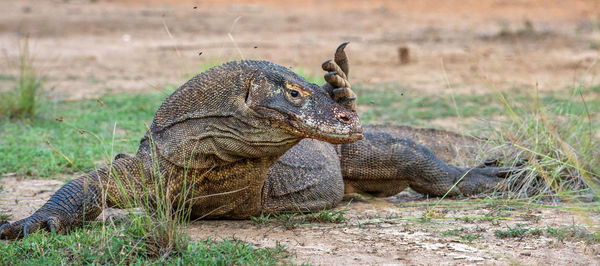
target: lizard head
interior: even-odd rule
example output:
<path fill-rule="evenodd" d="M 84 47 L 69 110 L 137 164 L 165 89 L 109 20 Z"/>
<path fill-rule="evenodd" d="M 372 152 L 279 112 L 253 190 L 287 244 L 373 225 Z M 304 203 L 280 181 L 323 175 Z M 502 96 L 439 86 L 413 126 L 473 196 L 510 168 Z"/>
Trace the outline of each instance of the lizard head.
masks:
<path fill-rule="evenodd" d="M 344 107 L 333 100 L 327 91 L 315 84 L 310 83 L 305 79 L 284 67 L 269 63 L 267 67 L 258 68 L 249 79 L 249 85 L 245 101 L 248 108 L 266 119 L 269 126 L 283 130 L 290 134 L 300 138 L 311 138 L 332 143 L 350 143 L 362 138 L 362 130 L 360 121 L 357 113 Z"/>
<path fill-rule="evenodd" d="M 141 141 L 151 140 L 158 149 L 160 155 L 178 166 L 194 168 L 207 168 L 227 162 L 232 163 L 246 158 L 279 157 L 303 138 L 311 138 L 332 143 L 350 143 L 362 138 L 360 121 L 356 113 L 335 102 L 325 89 L 311 83 L 284 67 L 265 61 L 234 61 L 213 68 L 189 80 L 166 99 L 156 113 L 149 132 L 152 138 L 146 137 Z"/>

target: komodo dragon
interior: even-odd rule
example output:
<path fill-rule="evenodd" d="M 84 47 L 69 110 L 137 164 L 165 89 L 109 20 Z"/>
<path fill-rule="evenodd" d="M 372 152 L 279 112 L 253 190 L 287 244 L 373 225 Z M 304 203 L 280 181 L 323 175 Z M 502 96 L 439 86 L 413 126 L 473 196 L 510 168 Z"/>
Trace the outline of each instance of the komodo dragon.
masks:
<path fill-rule="evenodd" d="M 427 148 L 404 136 L 408 136 L 432 145 L 433 150 L 448 159 L 455 155 L 454 147 L 472 145 L 478 140 L 445 131 L 415 129 L 408 127 L 378 126 L 361 126 L 355 107 L 355 96 L 348 82 L 348 61 L 342 44 L 336 51 L 334 59 L 324 62 L 326 84 L 322 87 L 310 83 L 287 68 L 265 61 L 248 61 L 230 62 L 211 69 L 189 80 L 165 100 L 156 113 L 151 126 L 142 139 L 136 156 L 118 155 L 112 163 L 65 184 L 42 207 L 29 217 L 0 226 L 0 239 L 15 239 L 40 229 L 61 232 L 96 218 L 104 206 L 124 207 L 135 193 L 148 193 L 148 187 L 162 179 L 170 198 L 175 204 L 186 188 L 193 194 L 190 203 L 192 217 L 204 217 L 241 219 L 278 211 L 313 210 L 333 206 L 341 200 L 345 192 L 367 192 L 379 196 L 394 195 L 409 186 L 419 192 L 436 196 L 445 194 L 457 182 L 449 195 L 470 194 L 494 187 L 507 169 L 498 167 L 460 168 L 446 164 Z"/>

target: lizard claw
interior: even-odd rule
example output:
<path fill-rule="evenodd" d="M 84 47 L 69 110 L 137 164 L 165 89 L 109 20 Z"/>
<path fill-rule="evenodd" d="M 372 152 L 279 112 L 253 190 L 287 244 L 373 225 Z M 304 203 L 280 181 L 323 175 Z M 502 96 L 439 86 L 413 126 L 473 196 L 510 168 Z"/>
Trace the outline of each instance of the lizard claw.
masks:
<path fill-rule="evenodd" d="M 511 167 L 485 167 L 467 168 L 461 169 L 466 173 L 461 181 L 457 186 L 460 189 L 460 193 L 466 195 L 471 195 L 494 190 L 495 189 L 500 189 L 499 184 L 512 174 L 516 172 L 518 169 Z"/>
<path fill-rule="evenodd" d="M 322 69 L 328 72 L 324 76 L 327 83 L 322 87 L 327 90 L 335 101 L 351 110 L 356 111 L 356 94 L 351 90 L 351 86 L 348 80 L 349 69 L 347 56 L 344 49 L 349 42 L 343 42 L 336 50 L 333 60 L 327 60 L 322 63 Z"/>
<path fill-rule="evenodd" d="M 0 239 L 4 239 L 3 235 L 4 237 L 4 235 L 3 231 L 5 227 L 6 228 L 9 224 L 10 226 L 10 223 L 6 221 L 2 221 L 5 223 L 1 225 L 0 226 Z"/>
<path fill-rule="evenodd" d="M 325 80 L 334 88 L 336 88 L 332 90 L 335 92 L 335 90 L 340 90 L 344 92 L 353 93 L 349 88 L 350 88 L 350 84 L 347 80 L 342 78 L 338 73 L 334 71 L 335 72 L 329 72 L 324 75 Z"/>
<path fill-rule="evenodd" d="M 28 233 L 29 230 L 28 230 L 31 225 L 31 221 L 26 222 L 23 226 L 22 233 L 23 231 L 23 238 L 27 237 Z M 34 230 L 38 228 L 36 228 L 35 229 L 35 225 L 32 231 L 36 231 Z"/>
<path fill-rule="evenodd" d="M 334 57 L 336 64 L 340 67 L 347 77 L 349 73 L 349 69 L 348 60 L 346 53 L 344 51 L 345 47 L 349 44 L 349 42 L 345 42 L 341 44 L 340 44 L 336 50 Z"/>
<path fill-rule="evenodd" d="M 57 228 L 55 219 L 51 219 L 46 222 L 46 225 L 49 231 L 53 233 L 57 232 Z"/>
<path fill-rule="evenodd" d="M 3 224 L 5 225 L 0 226 L 0 239 L 14 239 L 22 237 L 23 232 L 22 228 L 24 227 L 18 225 L 19 222 L 23 223 L 20 221 L 16 221 L 18 222 L 9 223 Z M 16 227 L 21 227 L 19 228 Z"/>
<path fill-rule="evenodd" d="M 476 167 L 478 168 L 493 167 L 497 167 L 502 164 L 500 159 L 495 157 L 491 157 L 484 160 L 481 164 Z M 523 158 L 520 158 L 511 165 L 514 167 L 520 167 L 526 164 L 527 163 L 527 159 Z"/>
<path fill-rule="evenodd" d="M 346 98 L 340 101 L 343 103 L 347 102 L 354 101 L 358 98 L 355 97 L 350 97 Z"/>
<path fill-rule="evenodd" d="M 481 168 L 497 166 L 499 165 L 500 161 L 498 158 L 486 158 L 481 164 L 477 166 L 477 168 Z"/>
<path fill-rule="evenodd" d="M 329 59 L 322 63 L 322 69 L 330 73 L 337 74 L 343 79 L 346 80 L 348 79 L 346 74 L 337 63 L 331 61 L 333 60 Z"/>
<path fill-rule="evenodd" d="M 51 232 L 56 232 L 60 230 L 59 221 L 54 217 L 46 217 L 42 218 L 34 214 L 34 215 L 12 223 L 7 223 L 0 226 L 0 239 L 15 239 L 27 237 L 28 234 L 32 233 L 41 229 Z"/>

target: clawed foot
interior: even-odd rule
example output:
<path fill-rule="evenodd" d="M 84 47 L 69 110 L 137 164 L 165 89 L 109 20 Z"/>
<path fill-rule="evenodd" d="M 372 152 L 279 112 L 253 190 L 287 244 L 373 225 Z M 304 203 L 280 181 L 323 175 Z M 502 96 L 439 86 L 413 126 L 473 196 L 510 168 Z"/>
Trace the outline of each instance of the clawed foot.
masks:
<path fill-rule="evenodd" d="M 328 72 L 323 76 L 327 82 L 323 87 L 325 89 L 330 92 L 334 100 L 347 108 L 356 112 L 356 94 L 351 90 L 351 86 L 348 80 L 349 68 L 347 55 L 344 51 L 344 49 L 349 42 L 344 42 L 336 50 L 334 57 L 334 60 L 327 60 L 322 65 L 322 69 Z"/>
<path fill-rule="evenodd" d="M 481 166 L 474 168 L 459 168 L 462 172 L 461 177 L 462 177 L 461 181 L 456 185 L 460 191 L 460 194 L 467 195 L 471 195 L 485 192 L 489 192 L 499 188 L 499 184 L 516 171 L 518 169 L 511 167 L 494 167 Z"/>
<path fill-rule="evenodd" d="M 60 225 L 59 221 L 57 217 L 50 216 L 46 216 L 38 215 L 35 214 L 31 216 L 12 223 L 7 222 L 1 225 L 0 226 L 0 239 L 16 239 L 26 237 L 30 233 L 40 230 L 43 230 L 51 232 L 55 232 L 60 231 Z"/>
<path fill-rule="evenodd" d="M 496 158 L 495 157 L 491 158 L 488 158 L 483 161 L 478 167 L 477 165 L 478 168 L 491 167 L 497 167 L 501 165 L 501 161 L 500 158 Z M 513 163 L 513 167 L 520 167 L 526 164 L 527 163 L 527 159 L 523 158 L 520 158 L 520 159 Z"/>

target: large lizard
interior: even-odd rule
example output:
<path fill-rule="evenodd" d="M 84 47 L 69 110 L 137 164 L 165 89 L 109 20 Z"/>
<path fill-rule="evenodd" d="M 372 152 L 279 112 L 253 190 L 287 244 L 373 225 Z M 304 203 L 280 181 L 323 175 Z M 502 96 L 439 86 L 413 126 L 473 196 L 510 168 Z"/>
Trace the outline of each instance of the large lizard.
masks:
<path fill-rule="evenodd" d="M 135 156 L 117 155 L 112 163 L 65 184 L 42 207 L 29 217 L 0 226 L 0 239 L 15 239 L 39 229 L 62 232 L 96 218 L 104 207 L 131 207 L 132 197 L 151 192 L 159 181 L 171 202 L 182 204 L 179 199 L 190 194 L 191 217 L 233 218 L 244 219 L 264 213 L 325 208 L 336 205 L 345 193 L 362 192 L 383 196 L 395 194 L 409 186 L 419 192 L 435 196 L 444 195 L 472 194 L 491 188 L 499 182 L 507 169 L 496 167 L 459 168 L 445 163 L 430 150 L 407 137 L 434 144 L 432 148 L 447 159 L 456 155 L 455 147 L 465 147 L 468 155 L 477 139 L 443 131 L 387 126 L 361 126 L 356 110 L 356 97 L 348 81 L 348 62 L 343 43 L 336 51 L 334 59 L 324 62 L 326 84 L 320 88 L 284 67 L 265 61 L 244 61 L 227 63 L 204 72 L 184 84 L 162 103 Z"/>

